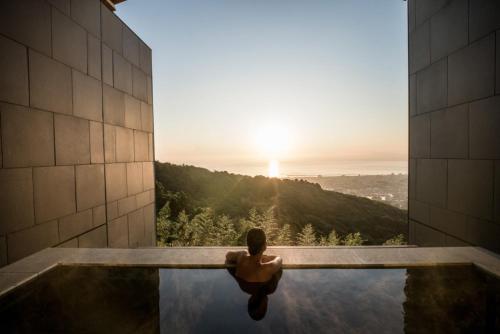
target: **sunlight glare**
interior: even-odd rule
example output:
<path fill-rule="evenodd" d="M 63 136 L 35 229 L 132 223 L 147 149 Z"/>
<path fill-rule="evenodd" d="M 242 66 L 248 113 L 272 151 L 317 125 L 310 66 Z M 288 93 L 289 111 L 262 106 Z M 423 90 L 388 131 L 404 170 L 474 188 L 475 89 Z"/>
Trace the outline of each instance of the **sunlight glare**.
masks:
<path fill-rule="evenodd" d="M 272 178 L 276 178 L 280 176 L 279 167 L 279 163 L 278 161 L 273 159 L 269 161 L 268 176 Z"/>
<path fill-rule="evenodd" d="M 275 159 L 283 157 L 287 152 L 290 148 L 291 144 L 291 139 L 289 130 L 284 126 L 280 124 L 269 124 L 262 127 L 257 130 L 255 139 L 257 148 L 260 153 L 265 155 L 269 159 Z"/>

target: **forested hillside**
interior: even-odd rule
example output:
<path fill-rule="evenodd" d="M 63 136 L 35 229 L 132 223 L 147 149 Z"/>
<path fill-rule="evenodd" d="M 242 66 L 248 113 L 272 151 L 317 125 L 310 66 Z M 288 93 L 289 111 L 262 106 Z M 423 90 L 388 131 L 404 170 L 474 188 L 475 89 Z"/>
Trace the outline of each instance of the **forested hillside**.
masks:
<path fill-rule="evenodd" d="M 252 177 L 221 172 L 212 172 L 206 169 L 190 166 L 183 166 L 156 162 L 155 167 L 157 186 L 156 198 L 158 207 L 159 231 L 163 233 L 164 244 L 196 244 L 217 244 L 217 240 L 196 241 L 190 242 L 194 238 L 208 238 L 211 232 L 216 237 L 218 230 L 230 228 L 223 243 L 228 244 L 242 243 L 245 230 L 253 225 L 266 224 L 274 224 L 267 229 L 276 230 L 274 243 L 280 243 L 278 236 L 280 231 L 290 236 L 282 243 L 301 244 L 299 238 L 304 232 L 309 233 L 309 224 L 315 239 L 314 245 L 326 241 L 329 235 L 335 240 L 335 236 L 341 240 L 359 237 L 363 244 L 380 244 L 399 235 L 398 243 L 407 237 L 407 221 L 406 212 L 388 205 L 364 198 L 323 190 L 319 185 L 297 180 L 282 180 L 260 176 Z M 333 229 L 336 235 L 330 235 Z"/>

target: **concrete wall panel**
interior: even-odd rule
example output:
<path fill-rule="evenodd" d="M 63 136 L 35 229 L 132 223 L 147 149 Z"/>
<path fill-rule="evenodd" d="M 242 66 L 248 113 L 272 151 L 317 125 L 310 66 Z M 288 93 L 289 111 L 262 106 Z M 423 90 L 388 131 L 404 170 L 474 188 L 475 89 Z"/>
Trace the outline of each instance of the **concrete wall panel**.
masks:
<path fill-rule="evenodd" d="M 116 163 L 112 164 L 107 164 L 105 168 L 106 182 L 106 201 L 110 202 L 126 197 L 127 194 L 126 165 L 125 163 Z"/>
<path fill-rule="evenodd" d="M 69 239 L 84 233 L 92 228 L 92 222 L 93 218 L 91 209 L 89 209 L 72 215 L 61 218 L 58 220 L 59 226 L 59 235 L 60 241 L 65 241 Z"/>
<path fill-rule="evenodd" d="M 89 76 L 87 76 L 77 71 L 73 70 L 72 76 L 73 80 L 73 114 L 76 116 L 97 121 L 102 121 L 102 89 L 100 81 Z"/>
<path fill-rule="evenodd" d="M 68 17 L 57 10 L 53 8 L 52 11 L 52 36 L 53 50 L 52 50 L 54 59 L 58 60 L 82 72 L 87 73 L 87 35 L 86 31 Z"/>
<path fill-rule="evenodd" d="M 95 36 L 100 36 L 101 29 L 100 28 L 100 0 L 71 0 L 71 17 L 88 31 Z"/>
<path fill-rule="evenodd" d="M 80 248 L 107 248 L 107 231 L 106 226 L 102 226 L 91 231 L 85 234 L 78 237 L 78 243 Z"/>
<path fill-rule="evenodd" d="M 445 59 L 435 63 L 423 70 L 417 73 L 417 112 L 420 113 L 441 109 L 447 106 L 447 60 Z"/>
<path fill-rule="evenodd" d="M 468 134 L 469 124 L 469 106 L 466 104 L 431 113 L 431 156 L 434 158 L 458 158 L 467 159 L 469 152 L 469 138 Z"/>
<path fill-rule="evenodd" d="M 86 165 L 76 166 L 76 187 L 77 209 L 79 211 L 94 207 L 99 205 L 105 203 L 105 198 L 104 165 L 100 164 L 98 165 Z"/>
<path fill-rule="evenodd" d="M 0 54 L 0 73 L 2 74 L 0 77 L 0 100 L 28 106 L 29 102 L 28 77 L 28 71 L 27 50 L 25 46 L 8 39 L 0 35 L 0 50 L 3 50 Z"/>
<path fill-rule="evenodd" d="M 0 192 L 0 216 L 2 220 L 0 224 L 0 235 L 5 235 L 11 232 L 20 230 L 34 225 L 33 181 L 31 168 L 22 168 L 20 169 L 0 169 L 0 182 L 2 189 Z M 141 179 L 142 182 L 142 174 Z"/>
<path fill-rule="evenodd" d="M 481 100 L 470 104 L 470 155 L 472 159 L 500 159 L 500 96 L 490 98 Z"/>
<path fill-rule="evenodd" d="M 70 116 L 62 115 L 55 115 L 54 118 L 55 140 L 56 158 L 56 164 L 59 165 L 86 164 L 90 163 L 90 134 L 89 121 Z"/>
<path fill-rule="evenodd" d="M 55 245 L 59 242 L 57 221 L 53 220 L 48 222 L 36 225 L 32 228 L 9 234 L 7 238 L 8 246 L 8 261 L 11 263 L 40 250 Z"/>

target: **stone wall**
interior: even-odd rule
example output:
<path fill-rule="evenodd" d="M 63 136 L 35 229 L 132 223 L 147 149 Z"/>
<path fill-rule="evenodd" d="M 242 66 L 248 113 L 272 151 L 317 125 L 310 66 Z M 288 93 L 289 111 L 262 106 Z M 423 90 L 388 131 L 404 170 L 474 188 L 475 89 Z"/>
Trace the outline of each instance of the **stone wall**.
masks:
<path fill-rule="evenodd" d="M 432 246 L 477 245 L 500 252 L 500 0 L 410 0 L 408 4 L 409 50 L 409 80 L 410 160 L 409 194 L 410 242 L 420 245 Z"/>
<path fill-rule="evenodd" d="M 18 0 L 0 1 L 0 265 L 10 263 L 46 247 L 132 247 L 153 245 L 155 237 L 155 219 L 154 206 L 152 82 L 151 49 L 143 42 L 113 13 L 97 0 Z"/>

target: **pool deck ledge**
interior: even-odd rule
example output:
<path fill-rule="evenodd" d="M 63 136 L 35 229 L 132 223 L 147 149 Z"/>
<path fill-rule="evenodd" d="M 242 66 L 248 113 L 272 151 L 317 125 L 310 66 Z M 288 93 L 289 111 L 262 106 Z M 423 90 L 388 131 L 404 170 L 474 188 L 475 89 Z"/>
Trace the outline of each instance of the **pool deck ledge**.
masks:
<path fill-rule="evenodd" d="M 479 247 L 422 247 L 373 246 L 369 247 L 268 247 L 267 253 L 279 255 L 283 258 L 284 268 L 389 268 L 414 267 L 442 265 L 474 265 L 500 278 L 500 256 Z M 177 248 L 104 249 L 66 248 L 48 248 L 7 266 L 0 268 L 0 296 L 10 291 L 16 287 L 59 265 L 125 266 L 146 266 L 180 268 L 224 268 L 225 255 L 227 251 L 245 249 L 241 247 L 179 247 Z"/>

